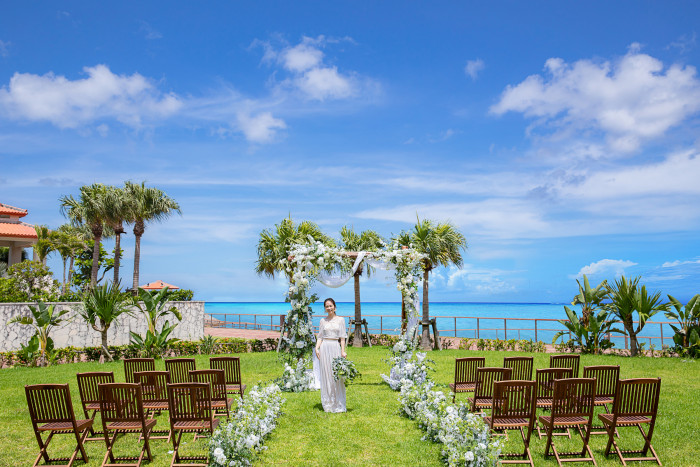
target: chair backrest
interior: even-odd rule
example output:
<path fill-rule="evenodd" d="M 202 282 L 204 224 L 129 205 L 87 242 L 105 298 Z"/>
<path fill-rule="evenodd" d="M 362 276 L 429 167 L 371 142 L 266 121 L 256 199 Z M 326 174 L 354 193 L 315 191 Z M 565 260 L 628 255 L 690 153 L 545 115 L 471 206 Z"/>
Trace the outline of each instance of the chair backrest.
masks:
<path fill-rule="evenodd" d="M 485 357 L 467 357 L 465 358 L 457 358 L 455 362 L 455 384 L 464 383 L 476 383 L 476 370 L 481 367 L 485 367 Z"/>
<path fill-rule="evenodd" d="M 536 383 L 533 381 L 517 380 L 503 380 L 494 383 L 494 393 L 491 417 L 496 424 L 500 419 L 517 418 L 526 418 L 530 420 L 532 426 L 534 424 L 536 405 Z"/>
<path fill-rule="evenodd" d="M 513 371 L 510 377 L 514 380 L 532 380 L 533 364 L 533 357 L 522 356 L 520 357 L 504 357 L 504 368 L 511 368 Z"/>
<path fill-rule="evenodd" d="M 554 380 L 561 379 L 571 378 L 573 371 L 569 368 L 548 368 L 544 369 L 537 369 L 536 372 L 537 396 L 536 394 L 537 399 L 551 399 L 553 396 L 553 392 Z"/>
<path fill-rule="evenodd" d="M 134 373 L 135 383 L 142 385 L 142 396 L 145 401 L 154 402 L 168 402 L 167 385 L 170 381 L 169 373 L 166 371 L 145 371 Z"/>
<path fill-rule="evenodd" d="M 579 368 L 580 356 L 572 354 L 562 354 L 560 355 L 554 355 L 550 356 L 550 368 L 571 368 L 573 373 L 572 376 L 573 378 L 577 378 L 579 374 Z"/>
<path fill-rule="evenodd" d="M 100 403 L 100 410 L 103 424 L 114 422 L 130 422 L 141 421 L 145 430 L 145 420 L 142 395 L 142 388 L 140 384 L 132 383 L 108 383 L 99 385 Z"/>
<path fill-rule="evenodd" d="M 511 368 L 488 367 L 477 368 L 476 379 L 476 385 L 474 395 L 475 399 L 482 398 L 493 398 L 494 382 L 511 379 L 510 376 L 512 372 Z"/>
<path fill-rule="evenodd" d="M 195 358 L 174 358 L 174 359 L 165 359 L 165 369 L 169 372 L 171 383 L 178 383 L 189 382 L 189 372 L 196 369 Z"/>
<path fill-rule="evenodd" d="M 658 409 L 661 379 L 659 378 L 637 378 L 633 379 L 618 380 L 612 412 L 616 419 L 618 415 L 646 416 L 655 419 Z"/>
<path fill-rule="evenodd" d="M 82 405 L 84 409 L 87 404 L 92 403 L 99 403 L 99 397 L 98 384 L 113 383 L 115 382 L 113 372 L 85 372 L 76 374 Z"/>
<path fill-rule="evenodd" d="M 554 393 L 552 405 L 552 417 L 592 417 L 593 413 L 596 387 L 596 380 L 593 378 L 570 378 L 566 379 L 558 379 L 554 381 Z"/>
<path fill-rule="evenodd" d="M 225 371 L 225 380 L 226 384 L 241 384 L 240 360 L 239 357 L 210 357 L 210 369 L 220 369 Z"/>
<path fill-rule="evenodd" d="M 208 421 L 212 421 L 213 415 L 210 385 L 206 383 L 176 383 L 167 385 L 169 404 L 169 412 L 171 428 L 178 422 Z"/>
<path fill-rule="evenodd" d="M 136 372 L 151 371 L 155 371 L 155 360 L 152 358 L 132 358 L 130 359 L 124 359 L 125 381 L 131 383 L 135 382 L 133 375 Z"/>
<path fill-rule="evenodd" d="M 212 401 L 227 401 L 227 395 L 225 375 L 224 370 L 216 369 L 206 369 L 202 370 L 191 370 L 189 376 L 191 382 L 206 383 L 211 386 L 211 397 Z"/>
<path fill-rule="evenodd" d="M 36 431 L 37 424 L 57 422 L 73 422 L 75 429 L 75 417 L 68 384 L 40 384 L 24 386 L 31 420 Z"/>
<path fill-rule="evenodd" d="M 619 365 L 604 365 L 600 366 L 585 366 L 583 370 L 583 378 L 594 378 L 597 380 L 596 389 L 596 395 L 599 396 L 614 397 L 619 379 L 620 367 Z"/>

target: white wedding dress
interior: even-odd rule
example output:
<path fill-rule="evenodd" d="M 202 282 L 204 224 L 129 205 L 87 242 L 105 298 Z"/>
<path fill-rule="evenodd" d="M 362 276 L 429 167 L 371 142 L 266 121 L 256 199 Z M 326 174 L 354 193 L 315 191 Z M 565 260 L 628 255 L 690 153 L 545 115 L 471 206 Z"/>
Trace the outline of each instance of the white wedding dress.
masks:
<path fill-rule="evenodd" d="M 321 400 L 324 411 L 329 412 L 346 412 L 346 397 L 345 386 L 343 380 L 334 381 L 332 371 L 332 362 L 334 358 L 341 356 L 341 347 L 339 339 L 343 339 L 347 338 L 345 322 L 343 318 L 337 316 L 330 320 L 326 318 L 321 319 L 318 338 L 322 340 L 320 347 L 320 359 L 319 357 Z"/>

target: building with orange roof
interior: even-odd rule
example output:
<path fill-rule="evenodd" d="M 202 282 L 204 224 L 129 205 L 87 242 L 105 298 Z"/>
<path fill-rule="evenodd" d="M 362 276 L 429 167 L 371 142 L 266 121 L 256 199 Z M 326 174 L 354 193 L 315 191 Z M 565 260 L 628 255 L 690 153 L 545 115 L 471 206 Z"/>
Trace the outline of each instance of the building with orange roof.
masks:
<path fill-rule="evenodd" d="M 23 249 L 32 247 L 37 243 L 38 239 L 34 226 L 23 222 L 19 220 L 28 214 L 28 210 L 0 203 L 0 247 L 10 247 L 9 256 L 8 267 L 21 261 Z"/>
<path fill-rule="evenodd" d="M 177 290 L 180 288 L 176 286 L 171 284 L 166 283 L 161 280 L 157 280 L 159 281 L 152 282 L 147 284 L 143 286 L 139 286 L 139 288 L 147 290 L 160 290 L 164 287 L 168 287 L 171 290 Z"/>

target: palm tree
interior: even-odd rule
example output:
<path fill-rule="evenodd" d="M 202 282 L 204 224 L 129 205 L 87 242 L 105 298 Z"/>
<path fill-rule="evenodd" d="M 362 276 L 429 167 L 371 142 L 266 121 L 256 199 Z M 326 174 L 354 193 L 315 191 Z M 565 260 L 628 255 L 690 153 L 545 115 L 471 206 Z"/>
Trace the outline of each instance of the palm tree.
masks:
<path fill-rule="evenodd" d="M 358 252 L 361 251 L 377 251 L 383 244 L 382 240 L 378 233 L 372 230 L 367 230 L 357 234 L 352 227 L 343 226 L 340 232 L 342 242 L 345 250 Z M 362 340 L 360 286 L 360 278 L 363 272 L 364 263 L 361 263 L 354 274 L 354 290 L 355 312 L 355 326 L 352 347 L 362 347 L 363 343 Z M 371 272 L 371 266 L 366 269 L 368 278 Z"/>
<path fill-rule="evenodd" d="M 130 198 L 125 189 L 110 186 L 111 195 L 109 199 L 110 204 L 109 209 L 109 215 L 106 221 L 113 231 L 115 236 L 114 265 L 114 274 L 113 283 L 119 283 L 120 260 L 121 256 L 120 241 L 121 235 L 125 233 L 124 224 L 130 217 Z"/>
<path fill-rule="evenodd" d="M 309 221 L 303 221 L 297 225 L 290 217 L 284 219 L 272 229 L 266 229 L 261 232 L 257 248 L 258 258 L 255 271 L 260 275 L 264 274 L 271 278 L 275 278 L 275 273 L 284 271 L 279 261 L 287 258 L 294 244 L 309 244 L 309 237 L 328 245 L 333 245 L 334 241 L 323 233 L 317 224 Z M 285 272 L 287 278 L 291 281 L 291 273 Z"/>
<path fill-rule="evenodd" d="M 104 225 L 110 215 L 110 189 L 102 184 L 96 183 L 88 186 L 84 186 L 80 188 L 80 197 L 77 201 L 72 195 L 60 197 L 61 207 L 61 212 L 68 217 L 71 222 L 74 226 L 87 225 L 90 229 L 94 240 L 92 264 L 90 288 L 94 287 L 97 281 L 101 240 L 104 232 Z"/>
<path fill-rule="evenodd" d="M 582 305 L 582 317 L 580 321 L 583 327 L 587 327 L 589 324 L 589 318 L 595 315 L 595 310 L 600 307 L 601 303 L 608 296 L 608 285 L 606 279 L 595 288 L 591 288 L 589 281 L 586 275 L 583 275 L 583 285 L 578 279 L 576 280 L 579 287 L 579 292 L 573 299 L 571 303 L 573 305 Z"/>
<path fill-rule="evenodd" d="M 74 261 L 77 255 L 86 248 L 86 242 L 89 238 L 85 230 L 66 224 L 62 224 L 56 231 L 56 249 L 61 256 L 63 264 L 63 281 L 62 294 L 66 294 L 68 289 L 68 284 L 71 284 Z M 70 265 L 68 268 L 68 277 L 66 278 L 67 260 L 70 259 Z"/>
<path fill-rule="evenodd" d="M 101 343 L 102 349 L 100 359 L 100 363 L 104 363 L 105 360 L 114 361 L 108 349 L 108 331 L 111 326 L 119 316 L 125 313 L 132 314 L 131 306 L 133 303 L 131 297 L 123 293 L 119 289 L 119 284 L 109 283 L 104 285 L 95 287 L 86 294 L 83 300 L 82 306 L 76 309 L 81 316 L 93 329 L 101 334 Z"/>
<path fill-rule="evenodd" d="M 34 252 L 36 259 L 44 265 L 46 265 L 47 258 L 50 253 L 56 250 L 56 236 L 54 232 L 49 229 L 47 225 L 36 225 L 34 226 L 37 236 L 37 242 L 33 247 Z"/>
<path fill-rule="evenodd" d="M 144 182 L 137 184 L 130 182 L 125 182 L 124 190 L 128 198 L 127 202 L 128 206 L 128 215 L 125 220 L 129 223 L 135 224 L 133 230 L 135 237 L 134 266 L 132 290 L 134 294 L 138 293 L 139 274 L 140 264 L 140 244 L 141 238 L 145 231 L 146 222 L 155 221 L 161 221 L 167 218 L 174 212 L 181 214 L 180 205 L 161 190 L 154 187 L 147 187 Z"/>
<path fill-rule="evenodd" d="M 40 349 L 39 366 L 45 366 L 48 362 L 48 358 L 53 349 L 53 341 L 49 336 L 50 331 L 61 323 L 67 319 L 61 317 L 69 312 L 68 308 L 60 311 L 55 311 L 55 303 L 48 306 L 43 302 L 38 301 L 36 307 L 29 305 L 32 316 L 16 316 L 8 321 L 7 324 L 18 323 L 24 325 L 30 325 L 34 327 L 35 331 L 35 336 L 38 340 Z"/>
<path fill-rule="evenodd" d="M 415 249 L 426 256 L 423 260 L 423 268 L 424 272 L 423 283 L 422 326 L 421 349 L 430 350 L 429 315 L 429 274 L 435 267 L 454 265 L 461 267 L 463 262 L 460 250 L 468 248 L 465 237 L 450 223 L 435 223 L 429 220 L 418 220 L 409 236 L 404 235 L 399 237 L 400 244 L 408 239 Z"/>

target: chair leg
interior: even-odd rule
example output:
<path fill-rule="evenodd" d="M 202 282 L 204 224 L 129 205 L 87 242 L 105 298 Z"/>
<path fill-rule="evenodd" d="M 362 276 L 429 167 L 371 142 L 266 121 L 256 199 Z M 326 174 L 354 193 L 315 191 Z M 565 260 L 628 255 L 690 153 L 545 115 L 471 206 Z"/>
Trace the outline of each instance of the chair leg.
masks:
<path fill-rule="evenodd" d="M 86 452 L 84 448 L 84 443 L 89 433 L 89 429 L 84 429 L 82 435 L 75 431 L 76 443 L 77 441 L 76 455 L 79 449 L 81 453 L 82 459 L 86 464 L 88 461 L 88 457 Z"/>
<path fill-rule="evenodd" d="M 183 431 L 178 431 L 177 434 L 172 436 L 173 446 L 173 457 L 171 461 L 171 466 L 175 464 L 176 462 L 179 463 L 179 456 L 178 451 Z"/>
<path fill-rule="evenodd" d="M 102 463 L 102 467 L 108 464 L 108 458 L 111 463 L 115 463 L 115 459 L 112 451 L 118 434 L 118 430 L 115 430 L 111 440 L 107 431 L 105 429 L 105 437 L 107 450 L 104 458 Z"/>
<path fill-rule="evenodd" d="M 50 432 L 47 438 L 46 442 L 43 441 L 39 432 L 35 430 L 35 433 L 40 449 L 39 455 L 37 457 L 32 467 L 38 466 L 40 461 L 43 456 L 45 463 L 52 462 L 47 452 L 48 446 L 52 438 L 54 433 Z"/>

